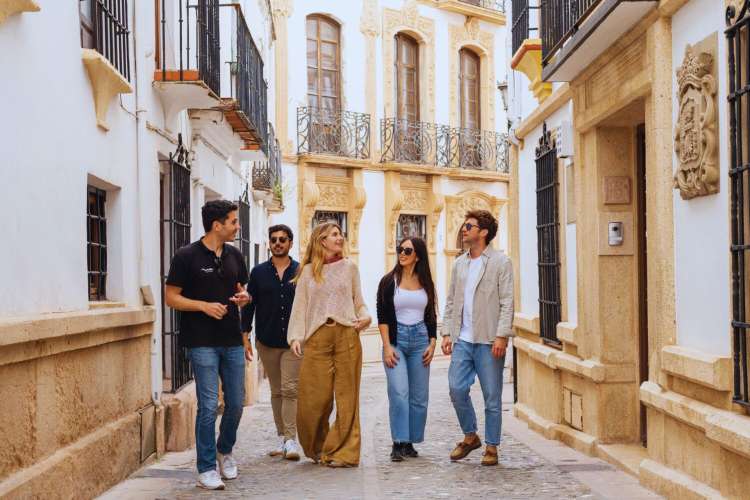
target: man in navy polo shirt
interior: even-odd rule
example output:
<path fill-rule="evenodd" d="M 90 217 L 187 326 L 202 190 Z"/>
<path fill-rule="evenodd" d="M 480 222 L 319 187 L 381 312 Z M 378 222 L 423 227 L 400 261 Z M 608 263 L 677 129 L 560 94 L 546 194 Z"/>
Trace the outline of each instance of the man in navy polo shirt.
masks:
<path fill-rule="evenodd" d="M 237 465 L 231 454 L 243 409 L 245 361 L 240 325 L 239 309 L 248 303 L 249 296 L 245 288 L 248 278 L 248 271 L 240 252 L 231 244 L 240 228 L 237 204 L 224 200 L 209 201 L 202 207 L 202 217 L 205 234 L 201 239 L 178 250 L 173 258 L 166 284 L 166 305 L 181 312 L 179 340 L 182 346 L 187 348 L 195 380 L 198 403 L 196 422 L 196 444 L 198 476 L 198 486 L 209 489 L 224 489 L 223 479 L 235 479 L 238 473 Z M 224 396 L 224 407 L 218 440 L 215 436 L 215 424 L 218 405 L 219 379 L 221 379 Z M 217 458 L 221 475 L 216 470 Z"/>
<path fill-rule="evenodd" d="M 259 264 L 251 270 L 248 291 L 252 300 L 242 311 L 242 330 L 248 359 L 252 358 L 252 349 L 248 338 L 254 316 L 256 327 L 256 348 L 268 376 L 272 397 L 272 407 L 277 433 L 280 438 L 279 448 L 271 451 L 270 455 L 280 455 L 289 460 L 299 460 L 301 452 L 296 440 L 297 391 L 301 359 L 292 353 L 287 342 L 287 329 L 295 292 L 294 284 L 290 282 L 297 275 L 298 263 L 288 255 L 293 241 L 293 231 L 287 226 L 282 224 L 269 227 L 269 241 L 272 257 L 267 261 Z"/>

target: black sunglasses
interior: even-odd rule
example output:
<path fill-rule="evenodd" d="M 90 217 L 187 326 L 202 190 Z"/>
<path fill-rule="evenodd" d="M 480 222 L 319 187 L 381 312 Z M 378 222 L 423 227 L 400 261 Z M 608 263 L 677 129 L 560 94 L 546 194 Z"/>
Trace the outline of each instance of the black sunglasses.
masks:
<path fill-rule="evenodd" d="M 470 223 L 468 223 L 468 222 L 464 224 L 464 229 L 465 227 L 466 231 L 470 231 L 474 228 L 481 228 L 479 227 L 481 226 Z"/>
<path fill-rule="evenodd" d="M 402 253 L 406 256 L 411 256 L 414 251 L 414 249 L 409 247 L 397 246 L 396 251 L 397 255 Z"/>
<path fill-rule="evenodd" d="M 214 263 L 217 274 L 219 278 L 223 278 L 223 262 L 221 258 L 222 257 L 215 256 L 214 259 Z"/>
<path fill-rule="evenodd" d="M 270 241 L 272 244 L 276 244 L 278 242 L 282 243 L 280 244 L 285 244 L 289 239 L 290 238 L 283 236 L 279 236 L 281 237 L 272 237 L 271 236 Z"/>

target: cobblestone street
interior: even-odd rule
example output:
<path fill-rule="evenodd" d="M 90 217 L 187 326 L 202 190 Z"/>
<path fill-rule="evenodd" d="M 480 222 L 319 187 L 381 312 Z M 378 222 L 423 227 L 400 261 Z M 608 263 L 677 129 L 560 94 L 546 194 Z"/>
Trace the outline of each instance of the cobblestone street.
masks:
<path fill-rule="evenodd" d="M 245 410 L 235 451 L 240 467 L 240 478 L 227 482 L 227 490 L 210 493 L 195 487 L 194 450 L 169 454 L 156 463 L 137 472 L 129 479 L 102 496 L 108 500 L 131 498 L 244 498 L 264 496 L 270 498 L 522 498 L 659 498 L 638 485 L 635 479 L 604 462 L 581 454 L 554 441 L 549 441 L 528 430 L 526 425 L 511 416 L 512 386 L 506 383 L 504 394 L 504 424 L 499 467 L 480 467 L 481 449 L 459 463 L 451 463 L 447 455 L 461 435 L 448 395 L 447 384 L 448 360 L 438 359 L 433 364 L 431 380 L 430 405 L 425 442 L 416 446 L 421 457 L 394 464 L 389 461 L 390 443 L 385 377 L 381 365 L 364 366 L 361 396 L 363 442 L 361 467 L 354 469 L 328 469 L 304 459 L 297 463 L 267 456 L 267 452 L 276 441 L 267 385 L 264 381 L 260 402 Z M 481 419 L 483 406 L 477 382 L 471 391 Z M 480 437 L 483 433 L 483 423 L 480 419 Z"/>

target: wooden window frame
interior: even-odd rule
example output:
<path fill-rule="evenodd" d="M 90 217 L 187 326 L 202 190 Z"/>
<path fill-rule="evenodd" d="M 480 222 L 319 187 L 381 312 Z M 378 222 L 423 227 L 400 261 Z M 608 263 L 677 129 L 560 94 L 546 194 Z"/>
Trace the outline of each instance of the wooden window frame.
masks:
<path fill-rule="evenodd" d="M 395 55 L 394 59 L 395 85 L 396 96 L 395 101 L 395 118 L 402 119 L 400 112 L 401 108 L 400 103 L 402 83 L 400 76 L 401 72 L 399 71 L 401 67 L 400 59 L 400 40 L 409 40 L 414 43 L 416 50 L 416 54 L 414 66 L 416 89 L 415 95 L 416 109 L 416 118 L 413 122 L 419 122 L 421 118 L 420 75 L 420 45 L 417 39 L 403 32 L 399 32 L 394 37 L 394 41 Z"/>
<path fill-rule="evenodd" d="M 320 14 L 311 14 L 306 17 L 305 29 L 306 35 L 306 42 L 312 40 L 307 33 L 308 23 L 313 20 L 316 21 L 316 37 L 315 39 L 317 48 L 316 61 L 317 95 L 318 104 L 317 108 L 323 109 L 322 102 L 322 64 L 320 28 L 322 20 L 336 26 L 337 36 L 336 45 L 337 49 L 336 66 L 337 79 L 336 94 L 337 105 L 335 109 L 342 110 L 342 87 L 341 74 L 342 70 L 341 59 L 341 24 L 328 16 Z M 308 87 L 306 90 L 308 105 L 310 104 L 309 98 L 311 94 L 308 81 Z M 307 46 L 306 49 L 306 70 L 311 69 L 307 55 Z"/>
<path fill-rule="evenodd" d="M 465 104 L 467 97 L 464 92 L 464 75 L 463 71 L 464 67 L 463 62 L 464 53 L 469 54 L 476 59 L 477 66 L 476 89 L 477 101 L 476 130 L 481 130 L 481 121 L 482 117 L 481 108 L 482 101 L 481 84 L 482 73 L 481 68 L 481 56 L 469 48 L 464 47 L 459 50 L 459 73 L 458 77 L 459 93 L 459 106 L 460 124 L 461 128 L 470 128 L 465 125 L 466 122 L 464 114 Z"/>

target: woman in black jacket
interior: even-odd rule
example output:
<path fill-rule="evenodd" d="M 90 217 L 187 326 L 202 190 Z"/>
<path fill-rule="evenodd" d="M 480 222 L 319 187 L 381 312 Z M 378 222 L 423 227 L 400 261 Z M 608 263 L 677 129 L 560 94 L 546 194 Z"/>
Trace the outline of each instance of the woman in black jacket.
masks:
<path fill-rule="evenodd" d="M 427 411 L 429 384 L 429 368 L 435 351 L 437 323 L 435 289 L 430 269 L 426 244 L 421 238 L 406 237 L 396 249 L 398 261 L 393 269 L 383 277 L 378 287 L 377 302 L 378 327 L 383 341 L 383 359 L 388 383 L 389 413 L 393 445 L 391 455 L 391 461 L 398 462 L 405 458 L 419 456 L 412 444 L 423 442 Z"/>

